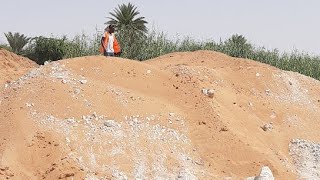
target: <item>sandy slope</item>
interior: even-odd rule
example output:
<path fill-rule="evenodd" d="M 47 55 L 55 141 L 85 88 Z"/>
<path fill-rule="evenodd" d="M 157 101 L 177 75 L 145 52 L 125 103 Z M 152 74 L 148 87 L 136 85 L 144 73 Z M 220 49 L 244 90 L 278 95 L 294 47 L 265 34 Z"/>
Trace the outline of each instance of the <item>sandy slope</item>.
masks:
<path fill-rule="evenodd" d="M 3 49 L 0 49 L 0 76 L 1 76 L 0 80 L 0 84 L 4 84 L 5 82 L 15 80 L 20 77 L 32 68 L 37 67 L 37 64 L 32 61 L 29 59 L 15 54 Z"/>
<path fill-rule="evenodd" d="M 35 69 L 0 91 L 0 178 L 10 177 L 15 178 L 40 178 L 55 179 L 59 178 L 90 179 L 98 178 L 117 179 L 180 179 L 222 179 L 226 178 L 239 179 L 255 175 L 263 165 L 269 166 L 277 179 L 294 179 L 298 177 L 316 178 L 320 167 L 317 163 L 317 149 L 309 153 L 305 165 L 298 164 L 289 153 L 290 142 L 294 139 L 302 139 L 316 142 L 320 141 L 319 130 L 320 82 L 296 73 L 282 71 L 267 65 L 248 60 L 232 58 L 220 53 L 205 51 L 196 52 L 174 53 L 144 62 L 139 62 L 116 58 L 107 58 L 99 56 L 70 59 L 55 62 Z M 210 98 L 200 92 L 205 88 L 214 89 L 214 97 Z M 272 123 L 273 129 L 265 132 L 261 127 L 268 123 Z M 304 149 L 310 149 L 308 144 Z"/>

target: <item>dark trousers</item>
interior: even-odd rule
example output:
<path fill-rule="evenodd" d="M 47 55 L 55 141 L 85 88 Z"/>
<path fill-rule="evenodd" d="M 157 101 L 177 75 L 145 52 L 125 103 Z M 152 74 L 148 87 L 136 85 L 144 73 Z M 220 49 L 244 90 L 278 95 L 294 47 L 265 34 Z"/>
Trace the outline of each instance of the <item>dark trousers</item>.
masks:
<path fill-rule="evenodd" d="M 104 55 L 107 56 L 114 56 L 114 53 L 106 52 L 104 52 Z"/>

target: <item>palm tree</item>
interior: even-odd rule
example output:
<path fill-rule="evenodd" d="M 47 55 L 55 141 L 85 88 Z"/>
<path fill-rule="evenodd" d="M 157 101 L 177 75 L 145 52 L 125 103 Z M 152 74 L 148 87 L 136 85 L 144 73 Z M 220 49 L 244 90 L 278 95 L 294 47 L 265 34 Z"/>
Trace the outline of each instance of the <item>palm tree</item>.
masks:
<path fill-rule="evenodd" d="M 122 52 L 122 57 L 128 58 L 132 59 L 136 57 L 139 52 L 141 44 L 145 38 L 148 31 L 147 26 L 146 28 L 147 21 L 144 21 L 145 17 L 139 17 L 140 13 L 134 5 L 130 3 L 124 4 L 118 6 L 114 11 L 109 13 L 112 17 L 108 17 L 109 21 L 105 23 L 105 24 L 114 26 L 118 33 L 118 39 L 120 43 Z"/>
<path fill-rule="evenodd" d="M 28 43 L 31 38 L 28 37 L 23 34 L 20 34 L 16 32 L 17 33 L 12 34 L 12 32 L 7 32 L 9 33 L 4 33 L 9 44 L 13 52 L 17 54 L 20 54 L 24 46 Z"/>
<path fill-rule="evenodd" d="M 147 22 L 148 21 L 144 21 L 145 17 L 137 17 L 140 13 L 134 5 L 130 3 L 126 4 L 119 5 L 114 11 L 115 12 L 110 12 L 111 17 L 108 17 L 109 21 L 104 24 L 107 24 L 112 25 L 118 30 L 129 30 L 133 32 L 141 35 L 147 33 L 148 30 L 146 26 Z"/>
<path fill-rule="evenodd" d="M 252 46 L 243 35 L 234 34 L 236 35 L 232 35 L 232 37 L 227 40 L 226 39 L 225 45 L 227 48 L 228 53 L 230 56 L 237 57 L 247 58 L 252 50 Z"/>

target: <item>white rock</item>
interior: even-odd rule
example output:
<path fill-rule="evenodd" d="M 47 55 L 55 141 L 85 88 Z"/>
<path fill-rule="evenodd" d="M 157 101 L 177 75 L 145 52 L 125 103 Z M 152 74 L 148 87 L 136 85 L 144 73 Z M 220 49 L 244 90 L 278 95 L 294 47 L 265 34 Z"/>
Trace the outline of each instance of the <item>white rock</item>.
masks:
<path fill-rule="evenodd" d="M 138 123 L 138 118 L 134 118 L 131 120 L 135 123 Z"/>
<path fill-rule="evenodd" d="M 116 126 L 116 124 L 114 120 L 108 120 L 103 124 L 108 127 L 112 127 Z"/>
<path fill-rule="evenodd" d="M 274 180 L 273 174 L 269 167 L 267 166 L 263 166 L 265 167 L 262 167 L 260 174 L 260 180 Z"/>
<path fill-rule="evenodd" d="M 269 92 L 272 90 L 269 89 L 265 90 L 265 91 L 267 95 L 271 93 Z"/>
<path fill-rule="evenodd" d="M 172 112 L 168 114 L 170 115 L 168 116 L 172 116 L 171 117 L 175 115 L 176 114 Z"/>
<path fill-rule="evenodd" d="M 209 89 L 207 92 L 209 97 L 212 98 L 213 98 L 214 94 L 214 90 L 213 89 Z"/>
<path fill-rule="evenodd" d="M 261 127 L 264 131 L 269 131 L 273 129 L 273 127 L 272 123 L 268 123 L 264 125 Z"/>
<path fill-rule="evenodd" d="M 67 80 L 63 79 L 61 82 L 64 84 L 68 83 L 67 82 Z"/>
<path fill-rule="evenodd" d="M 202 89 L 201 92 L 206 95 L 207 95 L 207 93 L 208 89 Z"/>
<path fill-rule="evenodd" d="M 28 107 L 31 107 L 35 104 L 31 103 L 26 103 L 27 108 Z"/>
<path fill-rule="evenodd" d="M 81 84 L 86 84 L 87 82 L 88 81 L 84 79 L 79 81 Z"/>
<path fill-rule="evenodd" d="M 258 73 L 256 73 L 256 77 L 259 77 L 261 75 Z"/>
<path fill-rule="evenodd" d="M 273 180 L 275 179 L 272 172 L 268 166 L 263 166 L 261 170 L 259 176 L 253 177 L 249 177 L 245 180 Z"/>
<path fill-rule="evenodd" d="M 202 89 L 202 91 L 201 92 L 207 96 L 211 98 L 213 98 L 214 94 L 214 90 L 212 89 Z"/>
<path fill-rule="evenodd" d="M 73 118 L 68 118 L 67 121 L 69 123 L 75 123 L 75 119 Z"/>
<path fill-rule="evenodd" d="M 67 136 L 66 139 L 67 143 L 70 143 L 71 142 L 69 138 Z"/>
<path fill-rule="evenodd" d="M 147 70 L 147 74 L 150 74 L 151 72 L 151 70 Z"/>
<path fill-rule="evenodd" d="M 74 92 L 74 94 L 77 94 L 75 95 L 80 94 L 81 90 L 79 89 L 75 89 Z"/>

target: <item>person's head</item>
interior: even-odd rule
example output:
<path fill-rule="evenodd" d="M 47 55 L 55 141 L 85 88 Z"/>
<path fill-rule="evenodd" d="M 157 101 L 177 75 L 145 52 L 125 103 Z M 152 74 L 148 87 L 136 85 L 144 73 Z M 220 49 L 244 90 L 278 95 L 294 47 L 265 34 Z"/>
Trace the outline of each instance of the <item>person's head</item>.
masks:
<path fill-rule="evenodd" d="M 110 34 L 114 33 L 115 29 L 114 29 L 113 25 L 110 25 L 106 27 L 105 30 L 106 31 L 110 33 Z"/>

